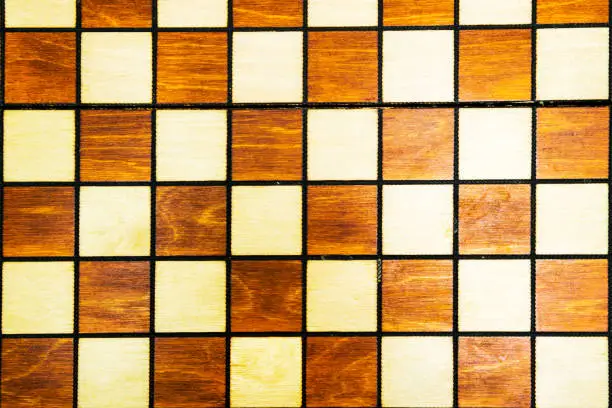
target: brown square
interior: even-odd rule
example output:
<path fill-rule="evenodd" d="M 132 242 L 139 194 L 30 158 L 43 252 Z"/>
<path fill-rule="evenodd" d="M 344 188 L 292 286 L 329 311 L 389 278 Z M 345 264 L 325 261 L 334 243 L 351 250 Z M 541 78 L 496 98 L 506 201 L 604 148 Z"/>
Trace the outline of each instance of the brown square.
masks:
<path fill-rule="evenodd" d="M 466 101 L 489 100 L 529 100 L 531 96 L 531 30 L 512 29 L 510 30 L 464 30 L 460 31 L 459 74 L 459 99 Z"/>
<path fill-rule="evenodd" d="M 152 17 L 152 0 L 132 0 L 128 2 L 121 0 L 81 0 L 82 26 L 87 28 L 106 27 L 123 27 L 127 28 L 138 27 L 151 27 Z"/>
<path fill-rule="evenodd" d="M 530 185 L 461 185 L 459 192 L 459 249 L 461 254 L 528 254 L 530 250 L 530 225 L 531 221 L 530 202 Z"/>
<path fill-rule="evenodd" d="M 610 113 L 608 107 L 561 107 L 557 108 L 538 108 L 537 129 L 537 178 L 607 178 L 609 166 L 609 125 Z"/>
<path fill-rule="evenodd" d="M 226 251 L 226 188 L 218 186 L 188 186 L 174 187 L 165 186 L 157 188 L 156 225 L 156 248 L 157 254 L 162 256 L 181 255 L 225 255 Z"/>
<path fill-rule="evenodd" d="M 157 49 L 157 98 L 160 103 L 222 103 L 227 102 L 227 80 L 228 76 L 227 51 L 227 33 L 213 32 L 188 33 L 184 32 L 162 32 L 158 34 Z"/>
<path fill-rule="evenodd" d="M 224 338 L 156 338 L 155 343 L 155 370 L 154 375 L 155 387 L 155 406 L 161 408 L 182 408 L 223 407 L 225 403 L 225 360 L 226 351 Z"/>
<path fill-rule="evenodd" d="M 556 24 L 579 23 L 608 23 L 609 15 L 609 0 L 538 0 L 537 5 L 537 22 L 540 24 Z"/>
<path fill-rule="evenodd" d="M 376 254 L 377 250 L 377 186 L 309 186 L 308 191 L 308 244 L 308 253 L 313 255 L 338 254 L 347 255 Z"/>
<path fill-rule="evenodd" d="M 6 34 L 5 67 L 5 102 L 10 103 L 74 103 L 76 99 L 76 33 L 13 32 Z"/>
<path fill-rule="evenodd" d="M 233 123 L 232 148 L 232 176 L 234 180 L 301 180 L 302 176 L 302 111 L 295 109 L 287 110 L 238 110 L 233 112 L 232 119 Z"/>
<path fill-rule="evenodd" d="M 452 25 L 454 22 L 454 0 L 384 0 L 384 13 L 383 22 L 385 26 L 419 26 L 442 25 Z"/>
<path fill-rule="evenodd" d="M 377 381 L 377 340 L 373 337 L 310 337 L 307 341 L 306 379 L 307 383 L 306 398 L 306 405 L 310 407 L 376 407 Z"/>
<path fill-rule="evenodd" d="M 382 297 L 382 325 L 383 331 L 451 331 L 453 327 L 453 263 L 449 260 L 391 260 L 383 262 Z"/>
<path fill-rule="evenodd" d="M 368 32 L 349 32 L 337 31 L 335 32 L 310 32 L 308 42 L 308 99 L 312 102 L 375 102 L 378 98 L 378 52 L 377 41 L 378 35 L 376 31 Z"/>
<path fill-rule="evenodd" d="M 454 148 L 454 115 L 452 109 L 384 109 L 383 114 L 383 177 L 387 180 L 448 180 L 453 178 Z"/>
<path fill-rule="evenodd" d="M 82 181 L 149 181 L 151 173 L 151 112 L 134 110 L 82 110 L 80 118 L 80 173 Z"/>
<path fill-rule="evenodd" d="M 3 247 L 3 256 L 74 256 L 74 188 L 70 187 L 4 187 Z"/>
<path fill-rule="evenodd" d="M 281 1 L 275 0 L 233 0 L 233 22 L 235 27 L 301 27 L 303 24 L 303 0 L 285 0 Z"/>
<path fill-rule="evenodd" d="M 150 267 L 148 262 L 81 262 L 79 268 L 79 331 L 85 333 L 108 332 L 149 332 L 150 282 Z"/>
<path fill-rule="evenodd" d="M 599 260 L 537 260 L 536 279 L 536 328 L 540 331 L 608 331 L 608 264 L 605 259 Z"/>

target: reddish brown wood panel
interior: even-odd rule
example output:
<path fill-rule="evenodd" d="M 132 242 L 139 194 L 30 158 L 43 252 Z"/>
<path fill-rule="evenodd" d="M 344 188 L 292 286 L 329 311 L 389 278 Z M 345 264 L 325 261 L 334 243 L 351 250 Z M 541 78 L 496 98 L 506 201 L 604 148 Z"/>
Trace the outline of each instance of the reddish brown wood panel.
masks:
<path fill-rule="evenodd" d="M 281 1 L 275 0 L 233 0 L 233 22 L 235 27 L 301 27 L 303 23 L 303 0 L 285 0 Z"/>
<path fill-rule="evenodd" d="M 152 1 L 158 0 L 132 0 L 128 2 L 121 0 L 81 0 L 82 25 L 87 28 L 96 27 L 150 27 L 152 19 Z"/>
<path fill-rule="evenodd" d="M 538 0 L 537 5 L 537 22 L 540 24 L 555 24 L 578 23 L 607 23 L 609 18 L 609 0 Z"/>
<path fill-rule="evenodd" d="M 452 25 L 454 22 L 454 0 L 384 0 L 384 25 L 389 26 L 440 25 Z"/>

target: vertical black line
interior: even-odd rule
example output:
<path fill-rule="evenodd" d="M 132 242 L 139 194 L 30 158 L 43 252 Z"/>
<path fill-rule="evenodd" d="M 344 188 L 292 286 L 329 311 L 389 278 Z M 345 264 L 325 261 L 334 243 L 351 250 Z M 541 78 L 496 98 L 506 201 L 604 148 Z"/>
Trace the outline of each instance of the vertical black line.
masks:
<path fill-rule="evenodd" d="M 232 191 L 233 187 L 232 182 L 232 147 L 233 125 L 233 110 L 228 107 L 226 116 L 227 124 L 226 163 L 226 181 L 227 185 L 226 190 L 226 295 L 225 299 L 226 313 L 225 348 L 226 348 L 225 361 L 225 406 L 230 408 L 231 394 L 231 334 L 232 330 L 231 311 L 231 301 L 232 287 L 231 283 L 232 269 L 232 248 L 231 244 L 232 226 Z M 228 0 L 227 7 L 227 98 L 227 103 L 232 104 L 233 98 L 233 0 Z"/>
<path fill-rule="evenodd" d="M 382 325 L 383 312 L 382 309 L 382 301 L 383 267 L 384 267 L 382 259 L 383 251 L 383 232 L 382 228 L 383 206 L 383 109 L 379 107 L 377 110 L 378 117 L 377 130 L 377 179 L 378 183 L 377 188 L 377 406 L 382 406 L 382 343 L 383 330 Z M 383 102 L 383 33 L 384 0 L 378 0 L 377 40 L 378 58 L 378 76 L 377 89 L 378 95 L 377 99 L 379 104 Z"/>
<path fill-rule="evenodd" d="M 308 109 L 303 107 L 302 111 L 302 257 L 308 256 L 308 164 Z M 307 407 L 307 351 L 308 337 L 307 314 L 307 278 L 308 260 L 302 259 L 302 359 L 301 376 L 302 380 L 301 385 L 301 406 Z M 308 101 L 308 45 L 309 41 L 308 30 L 308 0 L 303 0 L 302 21 L 303 38 L 302 61 L 302 101 L 305 105 Z"/>
<path fill-rule="evenodd" d="M 535 352 L 536 348 L 536 293 L 537 278 L 536 245 L 536 211 L 537 171 L 537 106 L 534 104 L 531 108 L 532 112 L 531 131 L 531 168 L 530 203 L 530 271 L 531 275 L 530 292 L 530 320 L 530 365 L 531 407 L 535 408 L 536 404 L 536 356 Z M 537 0 L 532 0 L 531 19 L 531 100 L 535 103 L 537 96 L 536 72 L 537 66 Z"/>
<path fill-rule="evenodd" d="M 459 363 L 459 312 L 458 308 L 459 272 L 459 170 L 459 89 L 460 83 L 459 79 L 460 35 L 459 25 L 460 11 L 460 0 L 455 0 L 454 5 L 454 20 L 453 24 L 454 44 L 454 101 L 455 105 L 454 110 L 454 131 L 453 142 L 454 146 L 453 157 L 453 247 L 452 251 L 453 257 L 453 327 L 452 331 L 453 341 L 453 407 L 459 407 L 459 401 L 458 373 Z"/>

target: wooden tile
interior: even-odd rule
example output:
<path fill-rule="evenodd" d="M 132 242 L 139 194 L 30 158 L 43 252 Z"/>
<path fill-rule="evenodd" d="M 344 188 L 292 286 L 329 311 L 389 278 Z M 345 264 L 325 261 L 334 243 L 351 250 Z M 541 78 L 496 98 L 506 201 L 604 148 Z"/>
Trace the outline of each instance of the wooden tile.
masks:
<path fill-rule="evenodd" d="M 5 0 L 5 15 L 6 27 L 27 27 L 38 28 L 42 27 L 65 28 L 74 27 L 76 20 L 76 0 Z"/>
<path fill-rule="evenodd" d="M 606 0 L 538 0 L 537 7 L 537 22 L 540 24 L 556 24 L 579 23 L 607 23 L 609 14 L 609 2 Z"/>
<path fill-rule="evenodd" d="M 15 32 L 6 34 L 5 55 L 5 102 L 10 103 L 74 103 L 76 98 L 76 35 L 71 33 Z"/>
<path fill-rule="evenodd" d="M 378 81 L 377 32 L 352 32 L 313 32 L 309 34 L 308 53 L 308 99 L 312 102 L 375 102 L 378 97 Z"/>
<path fill-rule="evenodd" d="M 361 27 L 368 26 L 376 26 L 378 21 L 378 0 L 308 0 L 308 26 L 313 27 L 330 27 L 334 26 L 343 27 L 357 26 Z"/>
<path fill-rule="evenodd" d="M 158 0 L 137 0 L 126 3 L 121 0 L 81 0 L 82 25 L 87 28 L 96 27 L 119 27 L 123 28 L 134 27 L 150 27 L 152 16 L 152 1 Z"/>
<path fill-rule="evenodd" d="M 531 30 L 465 30 L 460 32 L 459 91 L 459 99 L 466 101 L 489 100 L 529 100 L 531 96 Z"/>
<path fill-rule="evenodd" d="M 70 187 L 4 187 L 3 256 L 73 256 L 74 252 L 74 189 Z"/>
<path fill-rule="evenodd" d="M 156 246 L 158 255 L 224 255 L 226 250 L 226 187 L 208 186 L 195 186 L 173 187 L 162 186 L 157 188 L 156 225 Z"/>
<path fill-rule="evenodd" d="M 62 339 L 50 338 L 40 339 L 22 338 L 20 339 L 3 339 L 2 346 L 2 370 L 1 397 L 4 406 L 15 408 L 29 408 L 35 406 L 42 406 L 50 408 L 67 408 L 72 406 L 73 392 L 73 344 L 72 339 Z"/>
<path fill-rule="evenodd" d="M 377 374 L 376 361 L 377 347 L 376 338 L 372 337 L 308 337 L 307 344 L 306 379 L 307 383 L 306 398 L 306 404 L 310 407 L 376 407 Z"/>
<path fill-rule="evenodd" d="M 375 186 L 310 186 L 308 190 L 308 254 L 375 254 L 377 245 L 377 190 Z"/>
<path fill-rule="evenodd" d="M 459 5 L 459 24 L 464 25 L 498 25 L 521 24 L 530 24 L 532 19 L 532 0 L 515 0 L 510 2 L 503 0 L 463 0 Z"/>
<path fill-rule="evenodd" d="M 280 2 L 273 0 L 233 0 L 233 22 L 235 27 L 301 27 L 303 23 L 303 0 L 287 0 Z"/>
<path fill-rule="evenodd" d="M 454 0 L 384 0 L 384 18 L 383 22 L 385 26 L 403 26 L 452 25 L 454 22 Z"/>
<path fill-rule="evenodd" d="M 228 0 L 158 0 L 158 18 L 160 27 L 226 27 L 228 18 Z"/>
<path fill-rule="evenodd" d="M 81 262 L 79 268 L 79 330 L 83 333 L 108 332 L 149 332 L 149 309 L 150 303 L 149 280 L 150 267 L 148 262 Z"/>

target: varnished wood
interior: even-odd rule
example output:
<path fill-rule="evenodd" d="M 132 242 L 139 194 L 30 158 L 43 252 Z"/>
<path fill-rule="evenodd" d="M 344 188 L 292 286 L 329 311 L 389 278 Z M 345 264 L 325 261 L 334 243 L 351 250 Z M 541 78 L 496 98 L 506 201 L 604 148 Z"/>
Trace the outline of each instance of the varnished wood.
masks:
<path fill-rule="evenodd" d="M 391 26 L 418 25 L 452 25 L 454 22 L 454 0 L 384 0 L 384 26 Z"/>
<path fill-rule="evenodd" d="M 540 24 L 556 24 L 579 23 L 608 23 L 609 13 L 609 0 L 538 0 L 537 5 L 537 22 Z"/>
<path fill-rule="evenodd" d="M 303 0 L 285 0 L 281 1 L 273 0 L 233 0 L 233 22 L 235 27 L 301 27 L 303 20 Z"/>
<path fill-rule="evenodd" d="M 82 25 L 87 28 L 96 27 L 120 27 L 124 28 L 131 27 L 150 27 L 152 16 L 152 1 L 158 0 L 134 0 L 127 2 L 120 0 L 81 0 Z"/>

